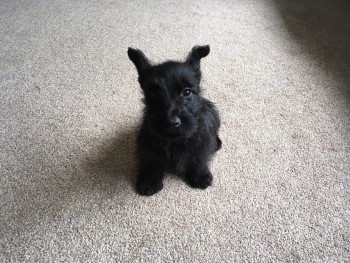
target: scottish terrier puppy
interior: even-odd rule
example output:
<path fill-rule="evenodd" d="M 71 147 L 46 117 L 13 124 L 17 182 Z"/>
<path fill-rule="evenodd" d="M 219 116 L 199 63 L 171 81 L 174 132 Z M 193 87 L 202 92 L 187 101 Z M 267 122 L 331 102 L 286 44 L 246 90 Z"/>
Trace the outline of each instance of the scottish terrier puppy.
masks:
<path fill-rule="evenodd" d="M 138 74 L 138 80 L 145 96 L 143 100 L 145 106 L 143 120 L 137 142 L 137 155 L 139 163 L 139 171 L 136 188 L 139 194 L 149 196 L 153 195 L 163 188 L 163 179 L 166 172 L 173 173 L 183 176 L 187 181 L 189 185 L 195 188 L 205 189 L 212 184 L 213 177 L 208 164 L 213 154 L 221 148 L 221 141 L 218 136 L 220 121 L 219 115 L 213 103 L 201 96 L 200 82 L 201 78 L 200 61 L 209 54 L 210 50 L 209 46 L 194 46 L 184 62 L 169 61 L 153 66 L 141 50 L 128 48 L 128 56 L 136 67 Z"/>

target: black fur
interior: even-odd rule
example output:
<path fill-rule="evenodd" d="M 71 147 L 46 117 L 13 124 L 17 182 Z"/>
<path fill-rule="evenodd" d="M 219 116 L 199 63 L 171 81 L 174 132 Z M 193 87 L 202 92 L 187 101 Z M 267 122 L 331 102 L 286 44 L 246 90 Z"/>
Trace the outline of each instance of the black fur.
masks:
<path fill-rule="evenodd" d="M 209 54 L 210 50 L 209 46 L 194 46 L 184 62 L 168 61 L 158 65 L 152 65 L 142 51 L 130 48 L 128 50 L 128 56 L 135 65 L 139 75 L 138 79 L 144 94 L 145 107 L 143 121 L 137 142 L 137 155 L 139 163 L 139 172 L 137 182 L 137 191 L 142 195 L 150 196 L 161 190 L 163 186 L 164 173 L 169 172 L 183 175 L 191 187 L 204 189 L 211 185 L 213 178 L 208 164 L 213 154 L 221 148 L 221 141 L 218 136 L 220 124 L 219 114 L 213 104 L 201 96 L 200 83 L 201 77 L 200 60 Z"/>

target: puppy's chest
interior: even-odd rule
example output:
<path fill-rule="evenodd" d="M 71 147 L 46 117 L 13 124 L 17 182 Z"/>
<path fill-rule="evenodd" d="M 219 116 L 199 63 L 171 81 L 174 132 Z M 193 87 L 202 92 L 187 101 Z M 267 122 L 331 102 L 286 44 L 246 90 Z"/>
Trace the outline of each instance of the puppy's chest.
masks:
<path fill-rule="evenodd" d="M 164 149 L 163 153 L 161 153 L 167 170 L 171 172 L 183 172 L 187 165 L 191 160 L 194 156 L 194 150 L 192 146 L 192 145 L 179 144 L 173 143 L 175 144 L 168 145 L 164 147 Z"/>

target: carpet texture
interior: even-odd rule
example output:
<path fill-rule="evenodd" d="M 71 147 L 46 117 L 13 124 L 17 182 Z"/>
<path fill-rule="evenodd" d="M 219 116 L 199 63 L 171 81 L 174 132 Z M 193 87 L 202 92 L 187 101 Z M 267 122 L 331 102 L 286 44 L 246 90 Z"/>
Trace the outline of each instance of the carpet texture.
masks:
<path fill-rule="evenodd" d="M 135 0 L 66 0 L 50 1 L 0 0 L 0 218 L 0 262 L 349 262 L 350 254 L 350 7 L 349 1 L 225 0 L 167 0 L 157 1 Z M 142 111 L 141 94 L 134 65 L 127 59 L 127 46 L 140 48 L 155 62 L 171 59 L 183 59 L 195 44 L 211 44 L 211 53 L 202 62 L 204 95 L 218 105 L 222 118 L 221 136 L 224 148 L 218 152 L 211 165 L 214 176 L 214 185 L 205 191 L 192 189 L 176 176 L 169 175 L 161 192 L 149 198 L 138 196 L 134 189 L 136 168 L 134 155 L 135 139 Z"/>

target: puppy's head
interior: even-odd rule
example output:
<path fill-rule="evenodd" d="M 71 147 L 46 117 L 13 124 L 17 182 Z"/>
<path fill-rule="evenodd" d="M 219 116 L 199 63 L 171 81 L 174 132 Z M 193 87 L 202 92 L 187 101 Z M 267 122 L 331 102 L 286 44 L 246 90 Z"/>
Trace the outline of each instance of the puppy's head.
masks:
<path fill-rule="evenodd" d="M 168 61 L 158 65 L 152 65 L 142 51 L 130 48 L 128 50 L 128 55 L 130 59 L 135 65 L 139 75 L 138 79 L 141 87 L 144 93 L 145 111 L 145 117 L 150 131 L 156 136 L 160 138 L 171 139 L 188 138 L 197 130 L 198 124 L 197 114 L 201 105 L 200 88 L 199 86 L 201 77 L 200 66 L 200 60 L 209 54 L 210 50 L 209 46 L 194 46 L 184 62 Z"/>

